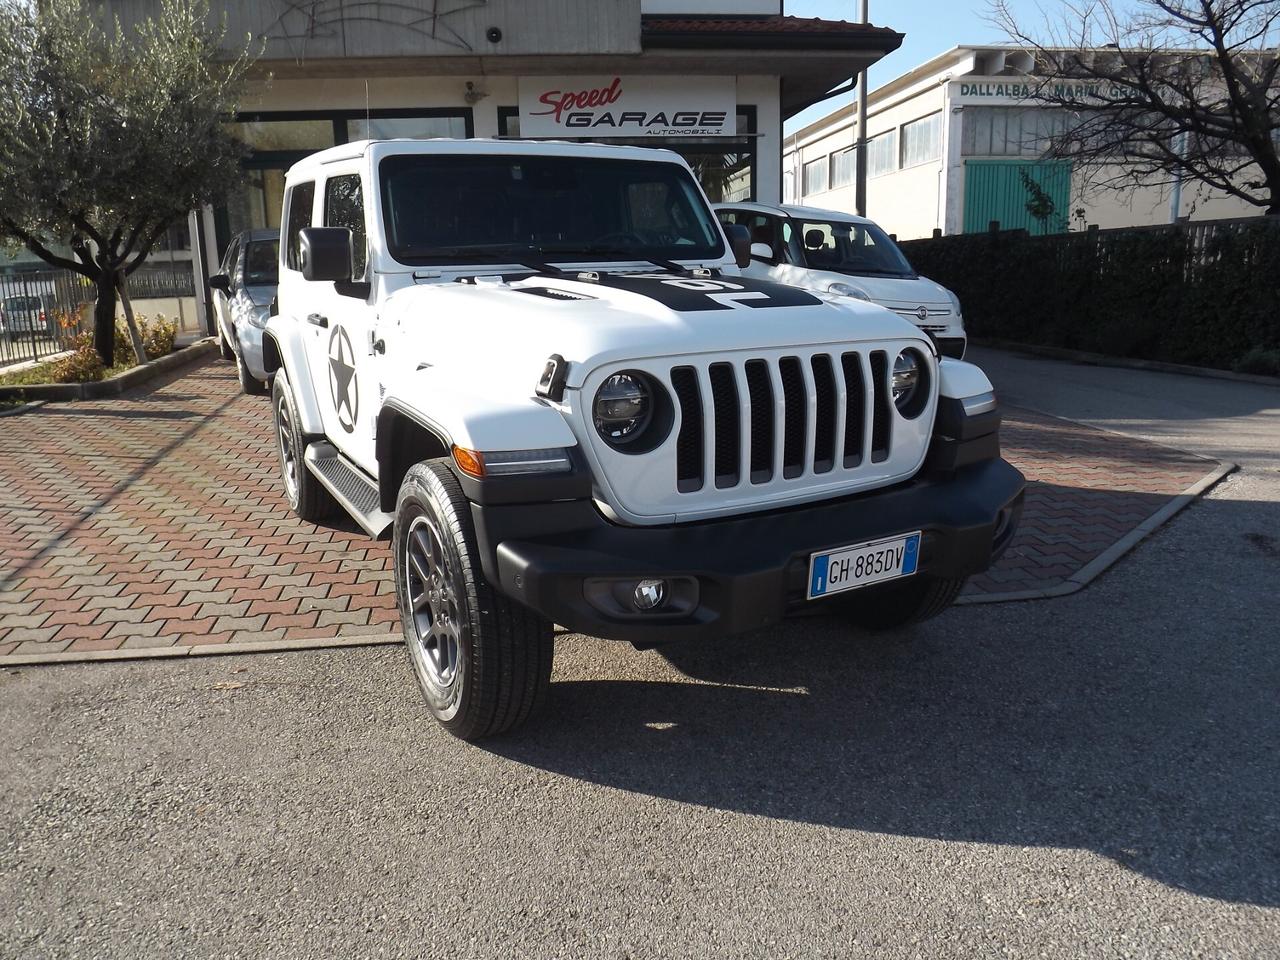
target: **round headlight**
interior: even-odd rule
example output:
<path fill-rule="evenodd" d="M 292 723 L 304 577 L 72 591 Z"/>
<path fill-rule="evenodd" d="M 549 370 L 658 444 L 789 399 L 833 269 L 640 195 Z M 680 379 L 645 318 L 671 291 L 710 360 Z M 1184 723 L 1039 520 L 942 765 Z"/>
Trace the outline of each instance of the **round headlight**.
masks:
<path fill-rule="evenodd" d="M 634 441 L 642 435 L 652 416 L 654 404 L 652 391 L 642 376 L 626 372 L 614 374 L 607 378 L 596 394 L 593 413 L 596 427 L 601 436 L 612 445 L 623 445 Z"/>
<path fill-rule="evenodd" d="M 892 394 L 894 401 L 900 408 L 907 405 L 918 385 L 920 376 L 920 364 L 913 351 L 904 351 L 897 356 L 894 364 L 892 382 Z"/>
<path fill-rule="evenodd" d="M 865 301 L 870 299 L 866 293 L 859 289 L 843 282 L 834 282 L 828 287 L 828 291 L 834 294 L 851 297 Z"/>
<path fill-rule="evenodd" d="M 929 390 L 929 372 L 922 355 L 918 350 L 909 348 L 901 352 L 894 361 L 891 390 L 894 403 L 899 413 L 909 419 L 919 415 L 923 410 L 928 398 Z"/>

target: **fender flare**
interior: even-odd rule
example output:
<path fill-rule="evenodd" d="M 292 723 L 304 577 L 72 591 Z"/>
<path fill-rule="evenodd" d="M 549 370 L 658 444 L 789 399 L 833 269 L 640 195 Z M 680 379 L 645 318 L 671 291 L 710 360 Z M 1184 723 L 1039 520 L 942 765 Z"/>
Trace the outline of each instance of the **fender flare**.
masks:
<path fill-rule="evenodd" d="M 283 367 L 291 387 L 296 411 L 304 434 L 320 436 L 326 433 L 317 395 L 305 351 L 305 346 L 295 334 L 273 318 L 263 332 L 263 359 L 265 372 L 270 375 Z"/>

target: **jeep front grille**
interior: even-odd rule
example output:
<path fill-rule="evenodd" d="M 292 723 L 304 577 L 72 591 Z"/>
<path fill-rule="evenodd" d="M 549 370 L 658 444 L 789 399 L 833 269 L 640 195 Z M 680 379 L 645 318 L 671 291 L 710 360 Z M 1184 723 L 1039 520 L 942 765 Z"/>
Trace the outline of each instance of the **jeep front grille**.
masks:
<path fill-rule="evenodd" d="M 721 490 L 858 469 L 863 463 L 880 464 L 890 457 L 893 419 L 889 385 L 889 355 L 883 350 L 785 355 L 772 359 L 754 358 L 736 362 L 717 361 L 701 365 L 684 364 L 670 368 L 670 380 L 681 419 L 676 444 L 676 487 L 680 493 L 695 493 L 711 485 Z"/>

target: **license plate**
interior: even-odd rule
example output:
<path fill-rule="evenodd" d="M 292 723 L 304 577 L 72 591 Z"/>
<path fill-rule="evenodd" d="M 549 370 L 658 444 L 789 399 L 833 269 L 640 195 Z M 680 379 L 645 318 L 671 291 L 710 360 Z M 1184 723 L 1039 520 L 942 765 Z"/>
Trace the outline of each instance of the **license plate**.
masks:
<path fill-rule="evenodd" d="M 814 599 L 865 586 L 913 575 L 918 567 L 921 532 L 917 532 L 848 546 L 811 555 L 808 599 Z"/>

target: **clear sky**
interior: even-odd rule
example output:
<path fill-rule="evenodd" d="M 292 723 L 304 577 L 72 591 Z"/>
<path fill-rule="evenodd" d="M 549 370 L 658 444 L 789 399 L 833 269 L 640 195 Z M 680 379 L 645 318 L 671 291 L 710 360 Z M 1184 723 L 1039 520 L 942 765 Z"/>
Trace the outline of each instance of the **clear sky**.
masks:
<path fill-rule="evenodd" d="M 1007 39 L 998 28 L 987 21 L 988 0 L 869 0 L 869 13 L 872 24 L 891 28 L 906 35 L 902 46 L 870 69 L 869 87 L 873 89 L 954 46 L 965 44 L 1003 42 Z M 784 11 L 790 15 L 856 21 L 859 14 L 859 0 L 785 0 Z M 828 100 L 798 115 L 785 125 L 788 131 L 819 118 L 839 105 L 852 100 L 851 95 Z M 1016 13 L 1032 24 L 1042 21 L 1041 8 L 1051 9 L 1060 5 L 1053 0 L 1014 0 L 1012 5 Z"/>

